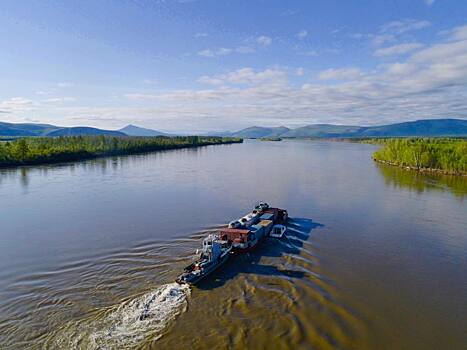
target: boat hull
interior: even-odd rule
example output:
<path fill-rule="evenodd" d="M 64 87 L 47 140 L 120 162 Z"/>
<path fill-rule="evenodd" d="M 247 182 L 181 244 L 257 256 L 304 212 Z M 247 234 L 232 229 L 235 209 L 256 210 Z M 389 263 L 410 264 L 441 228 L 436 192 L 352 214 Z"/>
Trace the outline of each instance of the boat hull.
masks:
<path fill-rule="evenodd" d="M 201 273 L 197 276 L 193 277 L 188 280 L 183 279 L 183 275 L 177 278 L 176 281 L 179 284 L 184 284 L 195 285 L 210 275 L 214 272 L 229 259 L 230 253 L 230 252 L 222 256 L 218 263 L 214 264 L 213 265 L 208 267 Z"/>

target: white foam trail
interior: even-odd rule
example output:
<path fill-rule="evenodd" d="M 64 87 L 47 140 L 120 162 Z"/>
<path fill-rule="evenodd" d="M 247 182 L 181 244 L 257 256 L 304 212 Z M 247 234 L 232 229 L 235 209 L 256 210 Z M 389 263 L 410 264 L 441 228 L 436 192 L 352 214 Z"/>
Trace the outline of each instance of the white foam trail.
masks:
<path fill-rule="evenodd" d="M 145 339 L 156 339 L 162 336 L 164 330 L 175 317 L 186 309 L 190 288 L 186 285 L 180 285 L 176 283 L 163 285 L 152 291 L 137 298 L 129 300 L 109 310 L 98 319 L 84 320 L 77 324 L 69 324 L 52 340 L 51 349 L 55 346 L 69 346 L 74 349 L 117 349 L 133 347 Z"/>
<path fill-rule="evenodd" d="M 100 349 L 120 347 L 132 345 L 136 344 L 150 335 L 160 336 L 162 331 L 173 318 L 185 309 L 189 290 L 188 286 L 181 286 L 176 283 L 160 286 L 157 290 L 146 294 L 138 298 L 122 304 L 108 316 L 104 323 L 112 325 L 109 328 L 95 332 L 90 335 L 91 343 Z"/>

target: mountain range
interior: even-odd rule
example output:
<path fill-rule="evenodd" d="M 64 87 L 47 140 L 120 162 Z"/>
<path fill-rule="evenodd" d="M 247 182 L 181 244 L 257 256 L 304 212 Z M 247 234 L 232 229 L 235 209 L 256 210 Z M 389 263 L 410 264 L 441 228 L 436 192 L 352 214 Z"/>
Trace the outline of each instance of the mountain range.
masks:
<path fill-rule="evenodd" d="M 467 120 L 459 119 L 433 119 L 429 120 L 422 120 L 377 126 L 352 126 L 325 124 L 313 124 L 293 129 L 284 126 L 274 127 L 253 126 L 234 132 L 213 132 L 205 135 L 214 136 L 226 136 L 246 138 L 284 137 L 295 138 L 317 138 L 382 137 L 429 136 L 467 136 Z M 39 124 L 25 123 L 19 124 L 0 122 L 0 136 L 8 136 L 12 137 L 21 136 L 65 136 L 88 135 L 127 136 L 176 136 L 173 134 L 169 134 L 156 130 L 138 127 L 130 124 L 119 130 L 108 130 L 89 127 L 61 127 L 48 124 Z"/>
<path fill-rule="evenodd" d="M 108 130 L 90 127 L 63 127 L 47 124 L 19 123 L 10 123 L 0 122 L 0 136 L 45 136 L 50 137 L 63 136 L 94 135 L 117 136 L 170 136 L 167 134 L 154 130 L 137 127 L 133 125 L 129 125 L 119 130 Z"/>
<path fill-rule="evenodd" d="M 385 125 L 365 127 L 359 126 L 352 126 L 325 124 L 314 124 L 292 129 L 283 126 L 279 127 L 263 127 L 255 126 L 231 133 L 227 136 L 247 138 L 280 137 L 300 138 L 307 137 L 325 138 L 370 137 L 393 137 L 416 136 L 467 136 L 467 120 L 455 119 L 434 119 L 430 120 L 422 120 Z"/>

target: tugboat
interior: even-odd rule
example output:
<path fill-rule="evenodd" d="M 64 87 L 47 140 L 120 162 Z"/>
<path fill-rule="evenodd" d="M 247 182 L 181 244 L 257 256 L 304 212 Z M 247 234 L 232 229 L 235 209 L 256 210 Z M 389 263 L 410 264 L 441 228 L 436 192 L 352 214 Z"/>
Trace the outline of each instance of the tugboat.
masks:
<path fill-rule="evenodd" d="M 227 261 L 232 250 L 232 245 L 230 241 L 224 240 L 217 235 L 211 234 L 203 240 L 203 250 L 198 260 L 185 268 L 183 273 L 175 281 L 180 284 L 196 284 L 214 271 L 225 262 Z"/>

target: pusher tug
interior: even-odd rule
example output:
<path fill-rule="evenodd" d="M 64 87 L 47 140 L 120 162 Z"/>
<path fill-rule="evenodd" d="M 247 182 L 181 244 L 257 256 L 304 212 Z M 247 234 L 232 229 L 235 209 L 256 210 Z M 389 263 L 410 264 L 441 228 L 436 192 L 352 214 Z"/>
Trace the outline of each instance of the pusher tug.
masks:
<path fill-rule="evenodd" d="M 185 268 L 183 273 L 176 279 L 176 282 L 180 284 L 195 284 L 214 271 L 227 260 L 232 249 L 231 242 L 221 240 L 216 234 L 211 234 L 203 240 L 203 248 L 199 259 L 195 262 Z"/>

